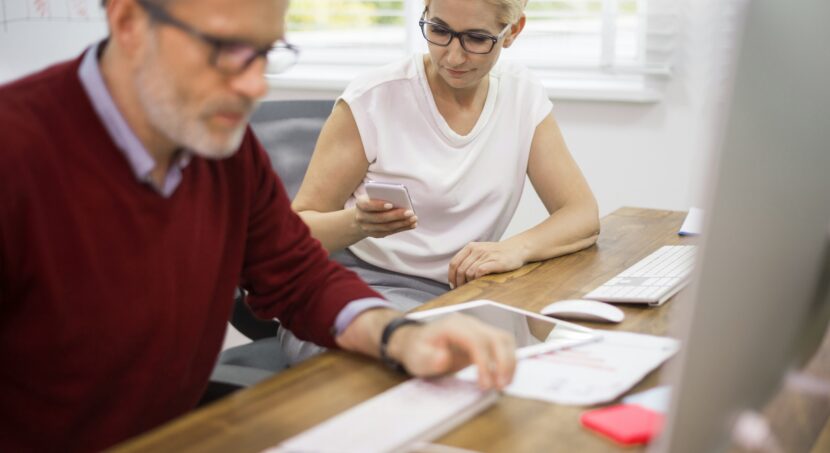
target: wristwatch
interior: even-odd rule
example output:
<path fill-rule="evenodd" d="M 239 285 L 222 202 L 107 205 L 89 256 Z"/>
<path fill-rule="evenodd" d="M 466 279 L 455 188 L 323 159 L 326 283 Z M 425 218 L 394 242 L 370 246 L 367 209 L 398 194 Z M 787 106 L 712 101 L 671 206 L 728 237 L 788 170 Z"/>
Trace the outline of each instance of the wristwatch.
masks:
<path fill-rule="evenodd" d="M 388 355 L 387 350 L 389 340 L 394 332 L 399 328 L 406 325 L 417 324 L 423 324 L 423 322 L 421 321 L 404 317 L 400 317 L 392 320 L 386 325 L 382 332 L 380 344 L 380 359 L 382 363 L 394 371 L 404 374 L 409 374 L 408 372 L 402 364 Z"/>

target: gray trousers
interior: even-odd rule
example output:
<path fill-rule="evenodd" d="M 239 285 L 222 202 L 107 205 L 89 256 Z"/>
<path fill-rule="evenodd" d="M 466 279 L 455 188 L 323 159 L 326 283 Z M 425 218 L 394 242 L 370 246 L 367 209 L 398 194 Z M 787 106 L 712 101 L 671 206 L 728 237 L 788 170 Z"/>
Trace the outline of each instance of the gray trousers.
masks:
<path fill-rule="evenodd" d="M 397 309 L 401 311 L 408 311 L 422 304 L 443 294 L 449 290 L 449 286 L 429 279 L 394 272 L 370 264 L 360 259 L 347 250 L 331 254 L 331 258 L 350 270 L 354 272 L 372 288 L 386 298 Z M 298 339 L 288 330 L 280 327 L 277 333 L 277 340 L 289 362 L 292 365 L 323 352 L 325 348 L 312 343 Z"/>

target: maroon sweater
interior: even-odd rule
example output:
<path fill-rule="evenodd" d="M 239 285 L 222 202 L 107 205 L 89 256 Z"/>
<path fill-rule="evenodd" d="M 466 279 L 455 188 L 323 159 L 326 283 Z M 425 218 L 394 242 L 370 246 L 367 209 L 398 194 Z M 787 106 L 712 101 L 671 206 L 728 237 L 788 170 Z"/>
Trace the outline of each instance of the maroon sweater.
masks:
<path fill-rule="evenodd" d="M 136 178 L 97 117 L 77 77 L 79 60 L 64 63 L 0 88 L 0 430 L 0 451 L 91 450 L 103 448 L 159 425 L 193 408 L 203 392 L 221 346 L 236 284 L 250 290 L 249 305 L 263 318 L 276 317 L 299 337 L 329 347 L 335 347 L 330 330 L 340 309 L 352 299 L 378 296 L 354 275 L 330 261 L 299 217 L 291 211 L 289 201 L 262 148 L 249 129 L 239 151 L 231 158 L 215 161 L 195 157 L 184 170 L 181 184 L 170 198 L 164 198 Z"/>

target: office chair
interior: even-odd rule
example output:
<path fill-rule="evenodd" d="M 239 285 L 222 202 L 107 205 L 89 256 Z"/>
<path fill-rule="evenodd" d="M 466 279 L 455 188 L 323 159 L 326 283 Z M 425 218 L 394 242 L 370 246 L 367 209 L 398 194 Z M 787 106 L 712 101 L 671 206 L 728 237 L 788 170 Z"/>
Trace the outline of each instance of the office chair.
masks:
<path fill-rule="evenodd" d="M 269 156 L 272 166 L 283 182 L 289 197 L 293 199 L 303 179 L 320 131 L 334 104 L 332 100 L 299 100 L 295 101 L 271 101 L 262 103 L 251 119 L 250 124 Z M 256 317 L 246 304 L 244 291 L 237 290 L 230 319 L 231 325 L 253 342 L 228 349 L 221 353 L 211 377 L 209 386 L 200 404 L 206 404 L 241 388 L 247 387 L 261 381 L 286 368 L 288 364 L 275 337 L 280 324 L 275 320 L 263 320 Z"/>

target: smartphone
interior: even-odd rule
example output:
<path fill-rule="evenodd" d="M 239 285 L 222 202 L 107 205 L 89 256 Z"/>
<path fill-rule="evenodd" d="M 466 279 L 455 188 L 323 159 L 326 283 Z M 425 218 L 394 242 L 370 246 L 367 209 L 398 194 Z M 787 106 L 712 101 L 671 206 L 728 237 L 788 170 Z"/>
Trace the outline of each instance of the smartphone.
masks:
<path fill-rule="evenodd" d="M 389 183 L 373 181 L 367 181 L 364 185 L 365 190 L 370 199 L 386 201 L 390 203 L 396 208 L 401 208 L 414 211 L 411 199 L 405 185 L 394 183 Z"/>

